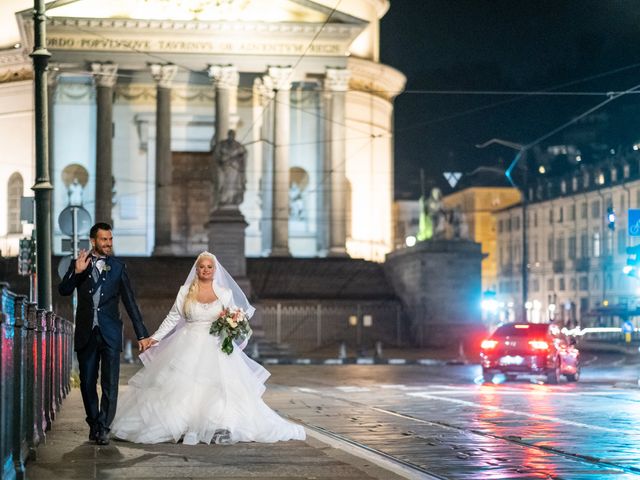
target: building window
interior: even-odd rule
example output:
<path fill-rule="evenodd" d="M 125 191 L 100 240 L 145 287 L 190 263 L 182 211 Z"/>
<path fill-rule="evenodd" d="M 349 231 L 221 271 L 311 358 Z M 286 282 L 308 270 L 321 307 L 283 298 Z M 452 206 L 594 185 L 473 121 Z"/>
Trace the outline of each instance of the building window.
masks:
<path fill-rule="evenodd" d="M 574 278 L 570 278 L 570 289 L 573 291 L 577 290 L 576 289 L 576 279 Z"/>
<path fill-rule="evenodd" d="M 563 221 L 563 207 L 559 207 L 558 216 L 558 223 L 562 223 Z"/>
<path fill-rule="evenodd" d="M 607 229 L 606 233 L 605 252 L 605 256 L 609 256 L 613 254 L 613 248 L 614 236 L 612 231 Z"/>
<path fill-rule="evenodd" d="M 582 291 L 588 291 L 588 277 L 586 276 L 581 276 L 579 279 L 579 289 Z"/>
<path fill-rule="evenodd" d="M 573 177 L 572 180 L 572 189 L 574 192 L 578 190 L 578 179 L 577 177 Z"/>
<path fill-rule="evenodd" d="M 534 261 L 537 262 L 539 261 L 538 248 L 538 243 L 536 240 L 534 243 Z"/>
<path fill-rule="evenodd" d="M 588 188 L 589 186 L 589 173 L 587 172 L 585 172 L 583 176 L 583 188 Z"/>
<path fill-rule="evenodd" d="M 558 238 L 556 242 L 556 249 L 555 256 L 556 260 L 563 260 L 565 252 L 564 253 L 565 247 L 565 245 L 564 238 Z"/>
<path fill-rule="evenodd" d="M 539 283 L 538 279 L 533 279 L 531 283 L 531 288 L 533 292 L 538 292 L 539 290 Z"/>
<path fill-rule="evenodd" d="M 623 167 L 623 175 L 625 179 L 630 177 L 630 168 L 628 164 L 625 164 Z"/>
<path fill-rule="evenodd" d="M 625 208 L 625 195 L 621 193 L 620 196 L 619 204 L 620 212 L 624 212 Z"/>
<path fill-rule="evenodd" d="M 515 225 L 514 230 L 517 231 L 520 229 L 520 218 L 518 217 L 517 216 L 514 220 Z"/>
<path fill-rule="evenodd" d="M 589 258 L 589 248 L 588 235 L 586 231 L 583 231 L 581 235 L 581 246 L 580 244 L 581 252 L 581 257 L 579 258 L 585 258 L 583 259 Z"/>
<path fill-rule="evenodd" d="M 592 219 L 598 219 L 600 216 L 600 200 L 596 200 L 592 202 L 591 207 L 591 215 Z"/>
<path fill-rule="evenodd" d="M 503 232 L 503 220 L 501 220 L 503 219 L 499 220 L 498 225 L 498 232 L 501 233 Z"/>
<path fill-rule="evenodd" d="M 576 219 L 576 208 L 575 204 L 572 204 L 569 209 L 569 221 L 575 221 Z"/>
<path fill-rule="evenodd" d="M 570 236 L 568 240 L 568 258 L 571 259 L 575 259 L 577 251 L 576 238 L 575 236 Z"/>
<path fill-rule="evenodd" d="M 588 207 L 587 202 L 583 202 L 581 205 L 581 217 L 582 219 L 586 219 L 588 216 Z"/>
<path fill-rule="evenodd" d="M 566 182 L 567 181 L 563 180 L 561 182 L 561 193 L 564 194 L 566 193 Z"/>
<path fill-rule="evenodd" d="M 564 277 L 560 277 L 558 283 L 558 290 L 561 291 L 565 291 L 565 281 Z"/>
<path fill-rule="evenodd" d="M 594 275 L 592 279 L 592 289 L 596 290 L 600 288 L 599 281 L 599 277 L 598 275 Z"/>
<path fill-rule="evenodd" d="M 617 170 L 616 168 L 612 168 L 611 171 L 611 182 L 616 182 L 617 180 Z"/>
<path fill-rule="evenodd" d="M 618 253 L 621 254 L 625 254 L 626 252 L 626 245 L 627 239 L 626 230 L 622 229 L 618 231 Z"/>
<path fill-rule="evenodd" d="M 549 223 L 550 225 L 553 224 L 554 218 L 554 211 L 552 206 L 549 210 Z"/>
<path fill-rule="evenodd" d="M 603 185 L 605 182 L 605 177 L 603 173 L 601 172 L 599 172 L 597 176 L 597 184 L 599 185 Z"/>
<path fill-rule="evenodd" d="M 554 280 L 553 278 L 549 278 L 547 281 L 547 291 L 554 291 Z"/>
<path fill-rule="evenodd" d="M 606 289 L 611 290 L 613 290 L 613 279 L 611 275 L 612 274 L 607 274 L 606 279 Z"/>
<path fill-rule="evenodd" d="M 537 212 L 538 211 L 534 212 L 534 227 L 537 227 L 538 225 L 538 219 Z"/>
<path fill-rule="evenodd" d="M 599 257 L 601 253 L 601 246 L 600 233 L 598 232 L 594 232 L 593 235 L 593 257 Z"/>
<path fill-rule="evenodd" d="M 20 173 L 15 172 L 10 176 L 8 181 L 7 216 L 8 220 L 7 231 L 9 233 L 22 233 L 22 225 L 20 219 L 20 208 L 21 198 L 23 194 L 24 184 L 22 177 Z"/>
<path fill-rule="evenodd" d="M 548 247 L 547 256 L 547 260 L 549 261 L 553 261 L 554 257 L 554 239 L 552 238 L 548 238 L 548 242 L 547 249 Z"/>

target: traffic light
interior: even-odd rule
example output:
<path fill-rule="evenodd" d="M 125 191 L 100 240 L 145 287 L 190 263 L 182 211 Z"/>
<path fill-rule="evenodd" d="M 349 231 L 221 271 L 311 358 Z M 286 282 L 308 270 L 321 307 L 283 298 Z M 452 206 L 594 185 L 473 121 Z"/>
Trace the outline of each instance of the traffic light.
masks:
<path fill-rule="evenodd" d="M 623 269 L 623 273 L 636 278 L 640 278 L 639 268 L 640 266 L 640 244 L 635 246 L 631 246 L 626 248 L 627 258 L 626 265 Z"/>
<path fill-rule="evenodd" d="M 35 241 L 33 237 L 26 237 L 19 240 L 18 274 L 22 276 L 27 276 L 35 273 L 36 260 Z"/>
<path fill-rule="evenodd" d="M 607 216 L 608 228 L 611 230 L 615 230 L 615 226 L 616 216 L 614 208 L 610 205 L 607 209 Z"/>

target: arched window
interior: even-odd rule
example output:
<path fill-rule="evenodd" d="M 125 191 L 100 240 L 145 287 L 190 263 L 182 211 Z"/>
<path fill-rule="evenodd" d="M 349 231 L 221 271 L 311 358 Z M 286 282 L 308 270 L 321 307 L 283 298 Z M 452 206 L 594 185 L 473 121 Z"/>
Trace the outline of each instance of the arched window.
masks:
<path fill-rule="evenodd" d="M 20 173 L 15 172 L 9 177 L 7 193 L 8 197 L 7 206 L 8 210 L 7 212 L 8 224 L 7 233 L 22 233 L 22 225 L 20 219 L 20 205 L 24 187 L 24 182 Z"/>

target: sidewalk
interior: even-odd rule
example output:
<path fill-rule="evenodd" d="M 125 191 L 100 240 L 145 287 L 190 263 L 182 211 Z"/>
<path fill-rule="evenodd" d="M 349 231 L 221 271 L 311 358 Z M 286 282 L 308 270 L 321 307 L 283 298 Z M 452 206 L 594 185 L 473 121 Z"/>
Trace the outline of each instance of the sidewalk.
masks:
<path fill-rule="evenodd" d="M 141 445 L 113 440 L 109 446 L 98 446 L 87 440 L 88 429 L 84 421 L 84 412 L 79 389 L 74 388 L 65 401 L 53 424 L 52 430 L 47 433 L 46 442 L 38 447 L 35 459 L 27 463 L 27 479 L 32 480 L 71 479 L 139 479 L 166 478 L 265 479 L 368 479 L 391 480 L 402 478 L 402 469 L 387 460 L 374 458 L 347 445 L 341 445 L 315 431 L 307 429 L 307 441 L 278 442 L 274 444 L 240 443 L 233 445 L 204 445 L 188 446 L 181 443 L 175 444 Z M 127 388 L 125 383 L 139 367 L 135 365 L 122 365 L 121 380 L 121 391 Z"/>

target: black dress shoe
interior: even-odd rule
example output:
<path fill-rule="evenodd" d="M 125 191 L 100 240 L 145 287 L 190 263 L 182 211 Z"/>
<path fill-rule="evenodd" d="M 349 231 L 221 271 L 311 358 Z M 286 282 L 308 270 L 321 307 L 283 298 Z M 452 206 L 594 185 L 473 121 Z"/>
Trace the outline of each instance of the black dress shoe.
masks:
<path fill-rule="evenodd" d="M 101 445 L 109 445 L 110 441 L 109 434 L 109 430 L 104 428 L 101 428 L 98 433 L 97 436 L 96 440 L 96 444 Z"/>
<path fill-rule="evenodd" d="M 96 441 L 98 436 L 99 428 L 99 426 L 95 425 L 96 426 L 92 425 L 91 427 L 90 425 L 89 440 L 92 441 Z"/>

